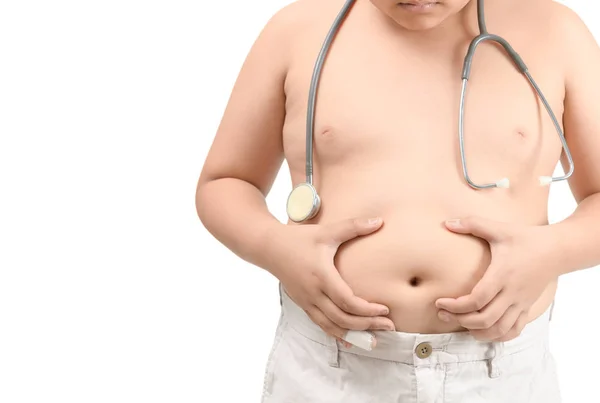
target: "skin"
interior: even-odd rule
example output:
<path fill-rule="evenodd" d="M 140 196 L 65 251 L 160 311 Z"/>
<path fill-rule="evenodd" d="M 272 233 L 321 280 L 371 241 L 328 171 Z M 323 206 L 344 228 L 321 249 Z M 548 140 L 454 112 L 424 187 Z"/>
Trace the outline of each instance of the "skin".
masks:
<path fill-rule="evenodd" d="M 332 47 L 322 74 L 316 113 L 314 181 L 322 200 L 321 212 L 309 222 L 280 224 L 266 209 L 265 199 L 285 157 L 293 186 L 304 182 L 306 104 L 315 57 L 344 0 L 301 0 L 280 11 L 266 26 L 242 69 L 199 179 L 196 200 L 199 216 L 208 229 L 239 256 L 280 276 L 274 267 L 276 245 L 283 249 L 284 227 L 333 224 L 354 217 L 381 217 L 384 223 L 378 230 L 341 243 L 333 257 L 336 269 L 357 298 L 389 308 L 389 316 L 397 331 L 428 333 L 467 331 L 484 340 L 509 340 L 518 336 L 525 325 L 545 311 L 553 300 L 559 275 L 600 264 L 600 249 L 597 244 L 600 213 L 600 119 L 596 98 L 600 90 L 600 50 L 580 19 L 566 7 L 548 0 L 490 0 L 486 1 L 487 30 L 506 38 L 522 57 L 563 126 L 577 169 L 568 183 L 580 207 L 564 222 L 547 226 L 548 187 L 538 186 L 537 177 L 552 174 L 558 161 L 565 162 L 559 137 L 535 92 L 498 45 L 482 44 L 476 54 L 467 94 L 465 132 L 467 162 L 472 180 L 481 184 L 507 177 L 511 180 L 511 189 L 473 190 L 464 181 L 460 164 L 457 129 L 462 62 L 470 41 L 477 33 L 475 2 L 448 0 L 422 14 L 409 13 L 388 0 L 357 0 Z"/>

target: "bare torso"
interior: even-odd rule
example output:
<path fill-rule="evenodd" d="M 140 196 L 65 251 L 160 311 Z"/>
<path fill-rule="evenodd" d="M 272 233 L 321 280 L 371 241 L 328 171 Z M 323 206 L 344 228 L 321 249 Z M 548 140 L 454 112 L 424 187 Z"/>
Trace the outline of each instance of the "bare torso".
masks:
<path fill-rule="evenodd" d="M 466 101 L 465 138 L 467 161 L 472 179 L 480 183 L 507 177 L 511 179 L 511 189 L 473 190 L 462 177 L 457 132 L 462 63 L 470 40 L 477 34 L 474 24 L 446 28 L 443 34 L 412 33 L 398 28 L 367 0 L 358 0 L 341 28 L 326 61 L 319 89 L 316 113 L 314 181 L 323 203 L 319 215 L 309 222 L 332 222 L 352 217 L 382 216 L 384 223 L 379 232 L 342 244 L 336 257 L 336 267 L 358 296 L 388 305 L 398 331 L 430 333 L 462 330 L 438 320 L 435 299 L 468 294 L 491 262 L 488 243 L 472 236 L 451 233 L 442 225 L 445 219 L 477 215 L 497 220 L 533 224 L 547 224 L 548 187 L 539 187 L 537 177 L 552 174 L 560 156 L 561 144 L 551 122 L 533 89 L 499 47 L 483 43 L 476 53 Z M 560 121 L 563 109 L 564 79 L 551 44 L 547 43 L 543 17 L 544 9 L 516 0 L 487 2 L 488 30 L 505 37 L 522 56 Z M 293 47 L 293 58 L 286 82 L 286 119 L 284 129 L 284 148 L 294 187 L 305 180 L 305 131 L 308 90 L 316 56 L 343 0 L 325 0 Z M 551 304 L 557 285 L 553 282 L 529 311 L 529 321 L 538 316 Z"/>

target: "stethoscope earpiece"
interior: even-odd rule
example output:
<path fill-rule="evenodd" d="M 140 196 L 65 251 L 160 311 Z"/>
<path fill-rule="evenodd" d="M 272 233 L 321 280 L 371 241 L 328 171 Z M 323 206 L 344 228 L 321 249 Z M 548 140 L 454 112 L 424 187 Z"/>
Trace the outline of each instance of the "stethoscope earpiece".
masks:
<path fill-rule="evenodd" d="M 554 182 L 554 178 L 550 176 L 541 176 L 537 179 L 539 180 L 539 185 L 542 186 L 547 186 Z M 507 189 L 510 188 L 510 182 L 508 178 L 504 178 L 494 183 L 495 187 L 499 188 L 503 188 Z"/>
<path fill-rule="evenodd" d="M 295 222 L 302 222 L 310 219 L 317 215 L 319 211 L 321 202 L 320 203 L 320 198 L 314 186 L 308 183 L 301 183 L 291 191 L 287 201 L 287 214 L 290 219 Z"/>
<path fill-rule="evenodd" d="M 540 176 L 539 179 L 539 184 L 542 186 L 546 186 L 552 183 L 553 182 L 553 178 L 549 176 Z"/>
<path fill-rule="evenodd" d="M 503 178 L 495 183 L 496 187 L 499 188 L 503 188 L 508 189 L 510 186 L 510 182 L 508 178 Z"/>

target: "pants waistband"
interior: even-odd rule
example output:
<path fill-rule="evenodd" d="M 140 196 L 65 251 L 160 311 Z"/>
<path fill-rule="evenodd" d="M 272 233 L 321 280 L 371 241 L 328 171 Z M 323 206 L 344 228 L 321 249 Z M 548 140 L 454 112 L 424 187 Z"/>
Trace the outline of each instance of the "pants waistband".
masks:
<path fill-rule="evenodd" d="M 413 365 L 425 365 L 464 362 L 486 360 L 495 360 L 507 355 L 511 355 L 530 348 L 547 346 L 551 306 L 541 315 L 526 325 L 519 336 L 507 342 L 478 341 L 468 331 L 433 334 L 411 333 L 392 331 L 371 331 L 377 337 L 377 345 L 373 350 L 369 351 L 354 347 L 346 348 L 333 337 L 327 334 L 307 316 L 304 310 L 294 303 L 281 286 L 280 290 L 281 294 L 282 312 L 289 326 L 305 337 L 318 343 L 328 346 L 334 345 L 338 351 L 344 351 L 359 355 Z M 426 358 L 420 358 L 415 351 L 425 345 L 432 350 Z"/>

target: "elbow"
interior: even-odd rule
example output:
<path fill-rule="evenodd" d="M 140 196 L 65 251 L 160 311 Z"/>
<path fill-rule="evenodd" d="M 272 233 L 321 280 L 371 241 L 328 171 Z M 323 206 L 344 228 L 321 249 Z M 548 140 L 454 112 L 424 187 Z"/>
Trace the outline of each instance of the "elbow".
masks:
<path fill-rule="evenodd" d="M 207 208 L 207 204 L 205 195 L 206 193 L 206 186 L 210 181 L 201 179 L 198 183 L 196 188 L 195 197 L 195 206 L 197 215 L 201 223 L 206 227 Z"/>
<path fill-rule="evenodd" d="M 201 223 L 206 227 L 209 214 L 209 206 L 208 191 L 210 187 L 210 183 L 218 179 L 218 176 L 210 169 L 205 165 L 202 169 L 196 186 L 195 197 L 195 206 L 197 215 Z"/>
<path fill-rule="evenodd" d="M 218 201 L 214 199 L 216 198 L 214 184 L 224 178 L 214 175 L 202 174 L 197 184 L 195 195 L 195 206 L 197 215 L 204 227 L 208 229 L 210 225 L 209 221 L 212 216 L 214 216 L 214 210 L 218 205 Z"/>

